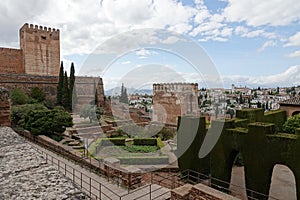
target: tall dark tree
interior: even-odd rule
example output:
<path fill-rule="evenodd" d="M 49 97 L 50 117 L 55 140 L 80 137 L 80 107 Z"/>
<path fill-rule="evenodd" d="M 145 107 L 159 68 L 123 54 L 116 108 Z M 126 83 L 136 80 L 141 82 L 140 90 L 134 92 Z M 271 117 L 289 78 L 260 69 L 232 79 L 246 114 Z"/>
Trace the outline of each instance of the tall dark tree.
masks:
<path fill-rule="evenodd" d="M 259 100 L 257 103 L 257 108 L 262 108 L 262 104 Z"/>
<path fill-rule="evenodd" d="M 251 99 L 249 95 L 248 99 L 248 103 L 250 109 L 251 107 Z"/>
<path fill-rule="evenodd" d="M 70 93 L 68 83 L 68 79 L 67 72 L 65 72 L 64 77 L 63 83 L 62 94 L 62 106 L 66 109 L 70 109 Z"/>
<path fill-rule="evenodd" d="M 243 104 L 243 98 L 242 93 L 240 93 L 239 102 L 241 104 Z"/>
<path fill-rule="evenodd" d="M 60 70 L 59 74 L 59 78 L 57 88 L 57 103 L 58 105 L 62 105 L 62 93 L 64 78 L 64 71 L 63 62 L 61 62 Z"/>
<path fill-rule="evenodd" d="M 254 98 L 258 98 L 257 92 L 255 90 L 254 94 Z"/>
<path fill-rule="evenodd" d="M 69 102 L 70 108 L 72 108 L 72 102 L 74 106 L 75 102 L 76 104 L 77 97 L 75 83 L 75 69 L 73 61 L 71 64 L 70 74 L 69 85 L 69 89 L 70 93 L 69 96 L 70 104 Z"/>
<path fill-rule="evenodd" d="M 121 91 L 121 95 L 119 101 L 122 103 L 128 104 L 128 99 L 127 90 L 124 86 L 124 84 L 122 84 Z"/>
<path fill-rule="evenodd" d="M 99 101 L 98 103 L 98 92 L 96 82 L 94 82 L 94 88 L 95 98 L 94 105 L 98 105 Z"/>

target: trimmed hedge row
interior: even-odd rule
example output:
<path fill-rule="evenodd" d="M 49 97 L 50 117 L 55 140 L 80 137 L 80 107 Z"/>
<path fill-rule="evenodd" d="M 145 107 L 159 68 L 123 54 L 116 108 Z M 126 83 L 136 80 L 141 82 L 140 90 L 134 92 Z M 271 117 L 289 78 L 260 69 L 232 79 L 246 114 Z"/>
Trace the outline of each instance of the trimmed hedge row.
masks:
<path fill-rule="evenodd" d="M 125 138 L 102 138 L 101 141 L 100 145 L 103 146 L 110 146 L 114 145 L 119 146 L 125 146 Z"/>
<path fill-rule="evenodd" d="M 121 164 L 134 165 L 142 165 L 159 164 L 167 164 L 169 163 L 169 159 L 168 156 L 160 156 L 158 157 L 120 157 L 116 158 L 119 159 L 121 163 Z"/>
<path fill-rule="evenodd" d="M 153 146 L 157 146 L 157 138 L 135 138 L 134 141 L 134 145 L 138 145 Z"/>

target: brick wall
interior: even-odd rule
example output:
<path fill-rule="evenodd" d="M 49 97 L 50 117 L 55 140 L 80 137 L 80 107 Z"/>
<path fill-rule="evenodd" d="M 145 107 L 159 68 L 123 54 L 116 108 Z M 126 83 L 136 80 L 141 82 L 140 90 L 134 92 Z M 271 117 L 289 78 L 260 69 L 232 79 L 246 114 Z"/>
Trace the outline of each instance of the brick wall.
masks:
<path fill-rule="evenodd" d="M 0 48 L 0 73 L 3 74 L 25 74 L 23 62 L 23 57 L 22 50 L 16 49 L 4 48 Z"/>

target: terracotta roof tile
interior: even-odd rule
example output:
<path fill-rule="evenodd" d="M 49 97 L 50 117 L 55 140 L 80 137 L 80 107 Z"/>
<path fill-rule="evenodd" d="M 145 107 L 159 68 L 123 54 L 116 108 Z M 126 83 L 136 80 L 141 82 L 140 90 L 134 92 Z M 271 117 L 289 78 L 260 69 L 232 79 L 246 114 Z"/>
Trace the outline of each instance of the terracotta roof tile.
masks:
<path fill-rule="evenodd" d="M 300 107 L 300 96 L 297 96 L 293 97 L 287 100 L 280 102 L 279 103 L 279 104 L 290 105 L 299 105 Z"/>

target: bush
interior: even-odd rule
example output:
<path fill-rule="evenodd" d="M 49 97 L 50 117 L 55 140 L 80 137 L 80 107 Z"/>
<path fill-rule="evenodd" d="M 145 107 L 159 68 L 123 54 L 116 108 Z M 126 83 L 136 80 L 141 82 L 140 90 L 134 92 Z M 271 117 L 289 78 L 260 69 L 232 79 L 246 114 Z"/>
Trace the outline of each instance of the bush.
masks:
<path fill-rule="evenodd" d="M 35 135 L 41 135 L 41 134 L 50 136 L 55 133 L 60 134 L 65 131 L 65 128 L 73 125 L 72 118 L 69 113 L 59 108 L 56 108 L 52 110 L 48 110 L 47 108 L 40 104 L 36 105 L 34 104 L 33 106 L 27 105 L 23 107 L 19 110 L 17 109 L 13 112 L 14 120 L 19 122 L 17 124 L 23 128 L 29 131 Z M 20 113 L 23 109 L 24 113 Z"/>
<path fill-rule="evenodd" d="M 157 146 L 157 139 L 155 138 L 138 138 L 134 139 L 134 145 L 139 145 L 146 146 L 144 145 L 148 146 L 146 145 L 151 146 Z"/>
<path fill-rule="evenodd" d="M 122 146 L 121 148 L 124 150 L 129 152 L 130 153 L 152 153 L 157 151 L 159 149 L 155 146 L 140 146 L 132 145 L 130 146 Z"/>
<path fill-rule="evenodd" d="M 10 93 L 10 98 L 13 105 L 22 105 L 26 104 L 28 100 L 28 96 L 19 89 L 17 88 L 13 89 Z"/>
<path fill-rule="evenodd" d="M 89 118 L 91 124 L 92 122 L 93 121 L 99 121 L 101 117 L 101 116 L 103 113 L 103 109 L 94 105 L 87 104 L 83 106 L 80 110 L 80 117 L 85 118 L 83 119 Z"/>
<path fill-rule="evenodd" d="M 43 90 L 37 87 L 35 87 L 31 89 L 31 92 L 29 96 L 33 99 L 34 99 L 38 102 L 42 102 L 44 101 L 46 96 Z"/>
<path fill-rule="evenodd" d="M 157 147 L 160 149 L 164 147 L 164 143 L 162 142 L 161 138 L 157 138 Z"/>
<path fill-rule="evenodd" d="M 300 114 L 293 116 L 289 118 L 288 119 L 284 124 L 283 127 L 283 131 L 288 133 L 295 134 L 297 128 L 300 128 Z"/>
<path fill-rule="evenodd" d="M 25 104 L 27 105 L 12 106 L 11 109 L 11 119 L 13 124 L 18 125 L 22 127 L 24 127 L 25 126 L 24 121 L 26 116 L 28 116 L 29 112 L 33 111 L 34 110 L 47 110 L 47 109 L 44 105 L 40 104 Z"/>
<path fill-rule="evenodd" d="M 163 141 L 172 139 L 174 136 L 171 131 L 167 129 L 164 127 L 157 135 L 157 137 L 161 138 Z"/>
<path fill-rule="evenodd" d="M 125 146 L 125 138 L 104 138 L 100 140 L 102 141 L 101 142 L 100 145 L 103 146 L 110 146 L 114 145 L 119 146 Z"/>

